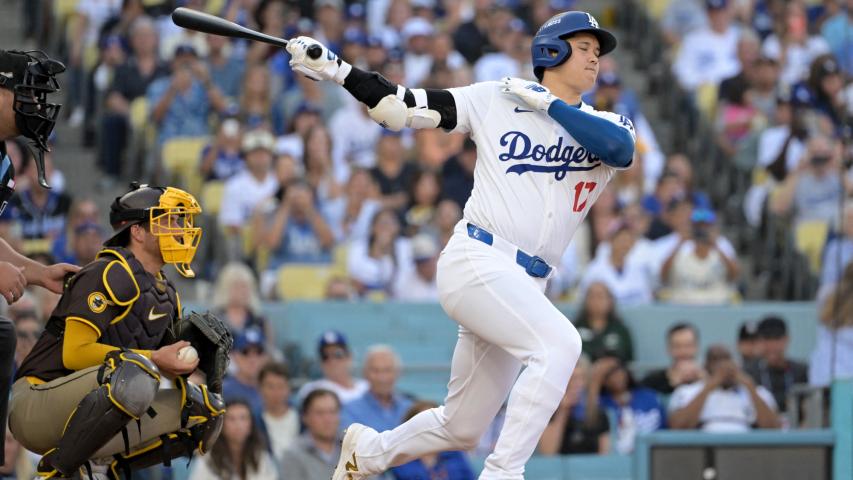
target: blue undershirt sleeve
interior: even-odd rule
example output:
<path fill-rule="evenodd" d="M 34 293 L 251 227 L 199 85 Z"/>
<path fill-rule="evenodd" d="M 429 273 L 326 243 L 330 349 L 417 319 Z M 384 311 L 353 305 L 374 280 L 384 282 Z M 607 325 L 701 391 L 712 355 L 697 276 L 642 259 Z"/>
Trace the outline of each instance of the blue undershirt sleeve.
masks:
<path fill-rule="evenodd" d="M 548 115 L 555 120 L 585 148 L 599 157 L 603 163 L 616 168 L 624 168 L 629 166 L 632 162 L 634 150 L 634 138 L 631 132 L 633 128 L 630 121 L 623 116 L 619 117 L 623 127 L 608 120 L 586 112 L 561 100 L 557 99 L 552 102 L 548 109 Z"/>

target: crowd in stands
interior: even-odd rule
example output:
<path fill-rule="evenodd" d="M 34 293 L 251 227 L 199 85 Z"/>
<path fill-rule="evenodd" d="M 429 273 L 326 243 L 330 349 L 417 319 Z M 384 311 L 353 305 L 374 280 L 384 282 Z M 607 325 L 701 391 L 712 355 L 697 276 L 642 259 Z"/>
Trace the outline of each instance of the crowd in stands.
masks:
<path fill-rule="evenodd" d="M 191 478 L 328 478 L 337 460 L 341 431 L 354 421 L 385 431 L 432 405 L 395 386 L 403 370 L 399 356 L 386 344 L 355 353 L 342 332 L 328 331 L 317 342 L 316 379 L 293 378 L 275 334 L 275 320 L 263 317 L 261 302 L 303 299 L 436 301 L 436 262 L 470 196 L 478 148 L 469 138 L 436 130 L 390 132 L 377 125 L 341 87 L 294 75 L 282 48 L 177 29 L 167 15 L 177 5 L 204 10 L 277 37 L 314 36 L 355 66 L 380 72 L 391 81 L 411 87 L 448 88 L 513 76 L 532 78 L 528 47 L 537 28 L 553 14 L 575 7 L 573 0 L 182 0 L 79 0 L 69 11 L 34 12 L 53 2 L 25 2 L 28 41 L 63 52 L 67 64 L 68 122 L 83 129 L 82 141 L 96 156 L 99 193 L 118 192 L 130 178 L 180 186 L 200 198 L 206 234 L 196 258 L 198 281 L 211 283 L 209 299 L 182 292 L 186 299 L 207 302 L 235 331 L 231 373 L 225 384 L 228 410 L 222 436 L 212 453 L 193 461 Z M 827 386 L 834 376 L 853 376 L 853 133 L 853 0 L 650 0 L 641 2 L 663 33 L 665 53 L 680 87 L 691 94 L 692 105 L 713 125 L 715 148 L 751 177 L 738 218 L 707 191 L 710 179 L 696 177 L 697 165 L 718 159 L 691 156 L 658 142 L 664 125 L 652 125 L 613 57 L 603 57 L 596 88 L 583 97 L 588 104 L 630 117 L 638 134 L 633 168 L 619 173 L 592 208 L 549 283 L 548 296 L 580 305 L 574 321 L 582 337 L 584 354 L 539 445 L 540 455 L 632 452 L 636 435 L 664 428 L 730 432 L 789 426 L 787 399 L 793 385 Z M 820 282 L 817 345 L 807 365 L 788 358 L 786 323 L 773 315 L 744 326 L 737 335 L 737 352 L 717 344 L 700 353 L 698 329 L 687 320 L 670 328 L 666 340 L 671 363 L 653 371 L 633 371 L 634 343 L 618 312 L 621 307 L 663 302 L 681 305 L 724 305 L 740 301 L 748 291 L 742 244 L 726 235 L 738 221 L 760 237 L 772 218 L 784 218 Z M 68 189 L 49 152 L 45 158 L 51 190 L 38 188 L 32 155 L 20 142 L 6 143 L 18 175 L 17 195 L 0 218 L 0 235 L 20 251 L 42 260 L 85 264 L 94 258 L 107 234 L 104 208 L 84 193 Z M 18 332 L 18 361 L 31 348 L 59 297 L 36 288 L 8 309 Z M 422 458 L 387 473 L 384 478 L 475 478 L 465 452 L 449 452 Z M 28 472 L 30 458 L 7 432 L 8 463 L 0 471 Z M 52 18 L 58 27 L 52 39 L 32 18 Z M 489 433 L 473 455 L 488 451 Z"/>

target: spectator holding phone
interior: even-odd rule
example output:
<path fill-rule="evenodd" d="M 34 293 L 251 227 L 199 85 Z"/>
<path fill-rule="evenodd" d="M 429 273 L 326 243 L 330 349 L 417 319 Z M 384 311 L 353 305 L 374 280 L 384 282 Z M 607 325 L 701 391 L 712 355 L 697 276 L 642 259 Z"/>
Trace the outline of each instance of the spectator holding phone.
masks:
<path fill-rule="evenodd" d="M 753 427 L 762 428 L 779 428 L 779 420 L 776 413 L 777 407 L 771 393 L 762 386 L 756 386 L 751 377 L 738 367 L 727 347 L 720 345 L 711 345 L 706 354 L 706 366 L 709 376 L 704 380 L 678 387 L 669 401 L 669 426 L 674 429 L 701 429 L 708 432 L 745 432 Z"/>
<path fill-rule="evenodd" d="M 734 251 L 729 243 L 720 237 L 715 227 L 716 216 L 712 210 L 699 208 L 694 210 L 691 217 L 692 225 L 691 239 L 682 235 L 680 243 L 665 260 L 661 269 L 661 279 L 669 288 L 666 298 L 673 303 L 690 304 L 721 304 L 731 302 L 734 292 L 733 283 L 738 277 L 740 269 Z"/>

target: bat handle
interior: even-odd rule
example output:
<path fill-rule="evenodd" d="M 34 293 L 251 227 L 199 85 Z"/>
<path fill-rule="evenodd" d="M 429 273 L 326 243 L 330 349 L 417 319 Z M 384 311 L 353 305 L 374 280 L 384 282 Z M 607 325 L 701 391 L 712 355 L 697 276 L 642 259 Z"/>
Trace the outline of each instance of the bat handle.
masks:
<path fill-rule="evenodd" d="M 307 50 L 307 55 L 312 59 L 318 59 L 322 54 L 322 47 L 319 45 L 315 44 L 310 46 Z"/>

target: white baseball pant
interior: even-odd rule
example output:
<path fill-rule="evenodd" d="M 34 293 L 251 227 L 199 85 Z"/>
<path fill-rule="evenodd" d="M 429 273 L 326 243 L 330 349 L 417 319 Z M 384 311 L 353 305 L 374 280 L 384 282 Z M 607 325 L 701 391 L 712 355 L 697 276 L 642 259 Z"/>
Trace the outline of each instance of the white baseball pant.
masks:
<path fill-rule="evenodd" d="M 469 237 L 462 220 L 438 260 L 438 285 L 441 304 L 450 317 L 460 324 L 458 341 L 453 355 L 448 395 L 443 406 L 423 412 L 394 429 L 369 438 L 360 438 L 356 450 L 362 472 L 375 474 L 433 452 L 451 450 L 467 450 L 475 447 L 509 394 L 505 421 L 494 451 L 487 459 L 480 479 L 523 479 L 524 465 L 533 453 L 541 435 L 559 403 L 581 351 L 581 340 L 574 326 L 544 295 L 546 280 L 532 277 L 510 257 L 496 248 Z"/>

